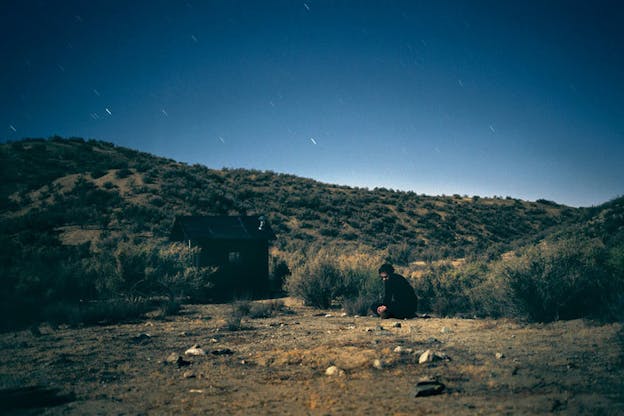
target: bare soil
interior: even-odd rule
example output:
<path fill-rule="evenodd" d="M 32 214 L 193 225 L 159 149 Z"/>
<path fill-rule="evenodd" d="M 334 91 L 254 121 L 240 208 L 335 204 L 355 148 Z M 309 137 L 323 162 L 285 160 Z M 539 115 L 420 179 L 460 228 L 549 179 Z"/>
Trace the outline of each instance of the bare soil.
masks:
<path fill-rule="evenodd" d="M 342 310 L 312 310 L 287 297 L 287 310 L 265 319 L 243 318 L 241 330 L 225 329 L 233 310 L 232 305 L 186 305 L 181 315 L 161 320 L 153 319 L 130 324 L 76 328 L 52 328 L 47 325 L 35 330 L 0 334 L 0 389 L 35 386 L 59 388 L 61 394 L 73 394 L 75 400 L 61 405 L 21 410 L 3 410 L 11 414 L 139 414 L 300 415 L 539 414 L 624 414 L 624 358 L 622 325 L 579 320 L 541 324 L 528 324 L 507 320 L 475 319 L 440 319 L 382 320 L 372 317 L 342 316 Z M 415 398 L 415 385 L 422 379 L 436 380 L 447 387 L 441 394 Z M 419 364 L 420 353 L 427 350 L 446 354 L 450 359 Z M 179 355 L 190 364 L 181 366 L 166 361 L 171 352 Z M 207 355 L 187 356 L 183 352 L 197 343 Z M 326 375 L 329 366 L 337 366 L 335 374 Z"/>

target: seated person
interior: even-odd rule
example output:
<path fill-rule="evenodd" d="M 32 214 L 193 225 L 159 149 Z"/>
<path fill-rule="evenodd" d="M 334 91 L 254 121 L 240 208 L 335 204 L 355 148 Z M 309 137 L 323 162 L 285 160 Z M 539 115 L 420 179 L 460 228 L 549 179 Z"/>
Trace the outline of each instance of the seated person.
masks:
<path fill-rule="evenodd" d="M 379 316 L 384 319 L 389 318 L 395 318 L 402 319 L 415 317 L 417 308 L 417 298 L 413 289 L 409 282 L 402 276 L 396 273 L 392 265 L 385 263 L 379 269 L 379 274 L 384 284 L 384 296 L 382 302 L 373 304 L 371 308 L 374 314 Z"/>

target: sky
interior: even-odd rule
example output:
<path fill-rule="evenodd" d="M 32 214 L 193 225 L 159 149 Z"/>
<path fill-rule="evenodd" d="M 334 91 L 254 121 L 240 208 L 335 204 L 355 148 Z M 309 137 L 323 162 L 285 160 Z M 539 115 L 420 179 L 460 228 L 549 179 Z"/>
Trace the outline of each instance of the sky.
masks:
<path fill-rule="evenodd" d="M 619 1 L 365 1 L 314 0 L 296 1 L 225 0 L 213 1 L 36 1 L 0 0 L 0 142 L 28 137 L 72 136 L 102 140 L 192 164 L 197 163 L 213 168 L 247 168 L 287 173 L 335 184 L 372 188 L 381 187 L 430 195 L 509 196 L 526 200 L 546 199 L 572 206 L 595 206 L 624 194 L 624 5 Z"/>

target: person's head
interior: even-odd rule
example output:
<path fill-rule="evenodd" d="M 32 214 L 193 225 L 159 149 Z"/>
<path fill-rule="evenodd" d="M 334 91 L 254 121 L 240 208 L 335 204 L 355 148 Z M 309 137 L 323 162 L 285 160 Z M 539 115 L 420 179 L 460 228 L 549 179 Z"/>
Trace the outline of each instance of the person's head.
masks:
<path fill-rule="evenodd" d="M 385 263 L 379 268 L 378 272 L 381 278 L 384 280 L 388 279 L 390 275 L 394 273 L 394 269 L 392 265 L 388 263 Z"/>

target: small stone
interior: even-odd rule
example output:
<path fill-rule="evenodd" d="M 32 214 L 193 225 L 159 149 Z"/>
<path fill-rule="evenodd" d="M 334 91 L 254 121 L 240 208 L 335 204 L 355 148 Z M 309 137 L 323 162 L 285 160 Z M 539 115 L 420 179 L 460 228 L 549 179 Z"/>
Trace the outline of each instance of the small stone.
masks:
<path fill-rule="evenodd" d="M 180 357 L 179 355 L 175 353 L 171 353 L 166 359 L 165 361 L 169 363 L 173 363 L 177 362 L 178 358 Z"/>
<path fill-rule="evenodd" d="M 329 376 L 343 375 L 344 373 L 345 372 L 333 364 L 332 366 L 328 367 L 325 372 L 326 375 Z"/>
<path fill-rule="evenodd" d="M 215 338 L 211 338 L 209 341 L 212 343 L 218 343 L 218 340 Z"/>
<path fill-rule="evenodd" d="M 432 351 L 431 350 L 427 350 L 422 354 L 420 355 L 419 360 L 418 359 L 419 364 L 427 363 L 428 362 L 432 362 L 434 356 Z"/>
<path fill-rule="evenodd" d="M 440 394 L 444 391 L 445 387 L 443 383 L 432 380 L 426 380 L 424 381 L 420 381 L 416 384 L 414 393 L 414 397 L 423 397 Z"/>
<path fill-rule="evenodd" d="M 150 340 L 151 339 L 151 335 L 147 333 L 142 333 L 132 338 L 132 342 L 136 344 L 143 344 Z"/>
<path fill-rule="evenodd" d="M 185 351 L 185 355 L 198 356 L 202 355 L 206 355 L 205 351 L 203 349 L 202 350 L 198 344 L 195 344 L 195 345 Z"/>
<path fill-rule="evenodd" d="M 444 327 L 439 331 L 444 334 L 451 333 L 452 331 L 451 329 L 447 327 Z"/>
<path fill-rule="evenodd" d="M 191 364 L 191 362 L 189 361 L 184 360 L 184 358 L 178 354 L 174 353 L 172 353 L 164 360 L 168 363 L 172 364 L 176 364 L 179 366 L 177 367 L 187 366 Z"/>
<path fill-rule="evenodd" d="M 328 313 L 329 314 L 325 314 L 324 317 L 328 318 L 333 317 L 333 315 Z"/>
<path fill-rule="evenodd" d="M 435 352 L 431 350 L 427 350 L 419 356 L 419 364 L 427 363 L 429 362 L 445 360 L 448 361 L 450 360 L 450 357 L 444 353 L 440 352 Z"/>
<path fill-rule="evenodd" d="M 379 359 L 375 359 L 373 362 L 373 366 L 374 368 L 379 370 L 383 369 L 383 362 L 380 360 Z"/>
<path fill-rule="evenodd" d="M 393 324 L 393 328 L 401 328 L 401 323 L 399 322 L 397 322 Z"/>
<path fill-rule="evenodd" d="M 401 346 L 397 346 L 394 350 L 395 353 L 404 354 L 411 354 L 413 351 L 414 350 L 410 348 L 406 348 Z"/>
<path fill-rule="evenodd" d="M 503 353 L 499 352 L 498 351 L 495 355 L 495 358 L 499 360 L 505 358 L 505 355 Z"/>
<path fill-rule="evenodd" d="M 196 376 L 196 375 L 193 371 L 189 370 L 188 370 L 183 373 L 183 378 L 187 379 L 190 378 L 195 378 Z"/>
<path fill-rule="evenodd" d="M 217 350 L 213 350 L 211 353 L 214 355 L 231 355 L 235 352 L 228 348 L 224 348 L 224 349 Z"/>
<path fill-rule="evenodd" d="M 372 332 L 375 330 L 372 328 L 368 327 L 367 329 L 366 327 L 366 332 Z"/>
<path fill-rule="evenodd" d="M 343 317 L 347 317 L 349 315 L 345 312 L 344 312 L 339 316 Z"/>

